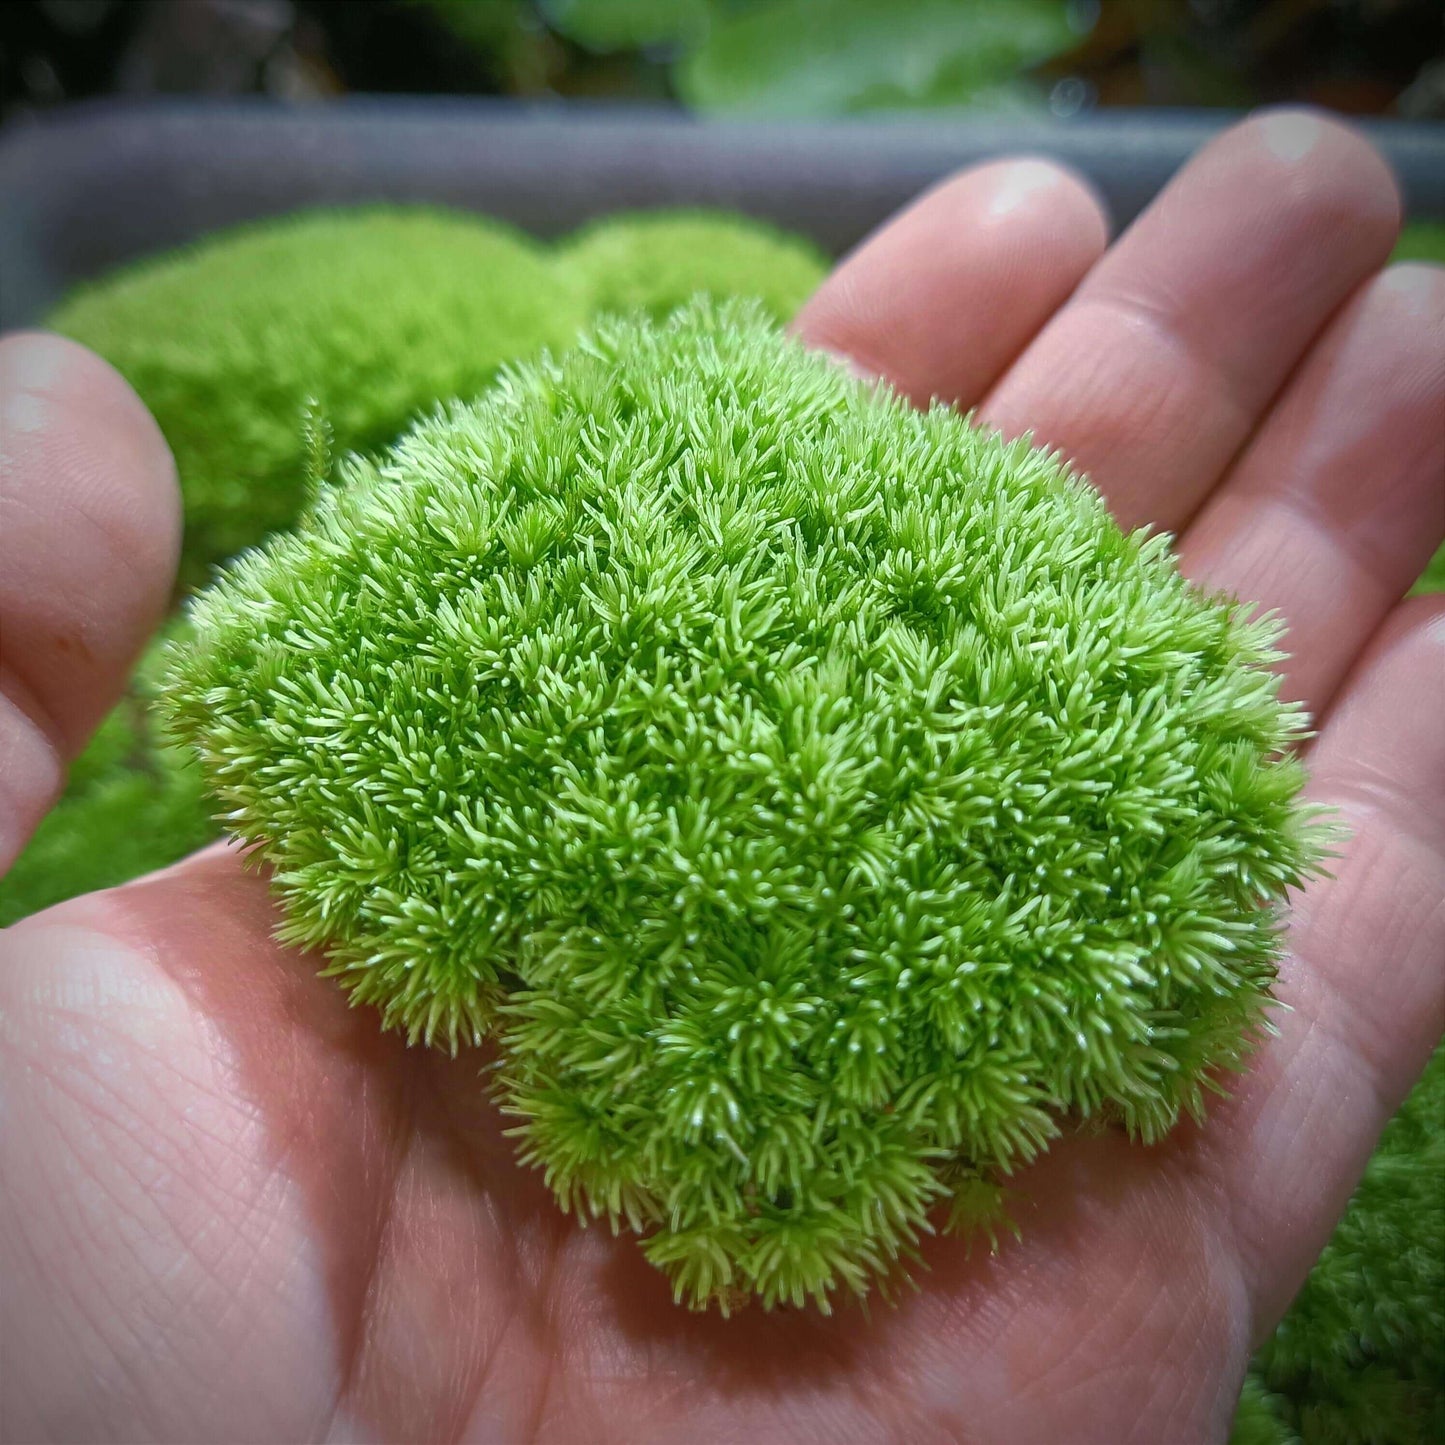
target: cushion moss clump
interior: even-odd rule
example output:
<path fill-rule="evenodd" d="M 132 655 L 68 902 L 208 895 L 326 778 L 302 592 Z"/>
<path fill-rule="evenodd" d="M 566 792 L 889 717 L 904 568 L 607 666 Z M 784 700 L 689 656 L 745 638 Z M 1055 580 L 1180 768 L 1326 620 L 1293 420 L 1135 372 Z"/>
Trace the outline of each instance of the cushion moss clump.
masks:
<path fill-rule="evenodd" d="M 695 304 L 664 324 L 605 323 L 563 358 L 510 371 L 488 395 L 422 423 L 381 461 L 353 460 L 301 529 L 242 559 L 197 603 L 167 691 L 175 731 L 194 746 L 231 828 L 271 863 L 289 941 L 324 947 L 339 982 L 409 1036 L 455 1047 L 492 1034 L 501 1049 L 497 1085 L 521 1142 L 566 1208 L 632 1227 L 690 1305 L 756 1296 L 769 1305 L 862 1290 L 913 1247 L 944 1200 L 976 1221 L 1010 1169 L 1048 1146 L 1064 1113 L 1115 1119 L 1146 1140 L 1201 1107 L 1212 1069 L 1238 1063 L 1275 973 L 1280 899 L 1318 859 L 1318 833 L 1299 802 L 1301 712 L 1277 698 L 1275 624 L 1199 594 L 1180 578 L 1163 538 L 1121 534 L 1098 496 L 1051 455 L 976 430 L 944 408 L 922 415 L 781 337 L 755 307 Z"/>
<path fill-rule="evenodd" d="M 580 231 L 558 250 L 559 263 L 570 270 L 584 290 L 591 313 L 644 311 L 659 321 L 701 292 L 720 300 L 737 296 L 754 297 L 776 321 L 789 321 L 826 276 L 830 262 L 810 241 L 749 218 L 708 211 L 662 211 L 611 216 Z"/>
<path fill-rule="evenodd" d="M 499 223 L 427 209 L 384 209 L 309 213 L 238 228 L 83 288 L 61 306 L 49 324 L 100 353 L 126 377 L 156 417 L 176 458 L 186 513 L 182 582 L 202 582 L 212 566 L 293 520 L 302 501 L 298 484 L 305 465 L 302 413 L 309 400 L 318 403 L 342 450 L 382 447 L 441 397 L 476 395 L 504 362 L 571 341 L 585 317 L 579 293 L 541 247 Z"/>

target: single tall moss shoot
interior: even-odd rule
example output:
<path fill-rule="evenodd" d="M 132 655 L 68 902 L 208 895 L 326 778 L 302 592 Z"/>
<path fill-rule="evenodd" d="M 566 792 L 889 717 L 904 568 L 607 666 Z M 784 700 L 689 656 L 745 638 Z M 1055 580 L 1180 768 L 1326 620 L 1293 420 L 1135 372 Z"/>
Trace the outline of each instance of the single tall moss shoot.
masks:
<path fill-rule="evenodd" d="M 231 829 L 272 863 L 289 941 L 326 948 L 332 974 L 411 1038 L 456 1047 L 493 1034 L 502 1052 L 497 1085 L 520 1141 L 565 1208 L 632 1228 L 690 1305 L 754 1295 L 769 1305 L 861 1291 L 912 1249 L 945 1200 L 963 1223 L 987 1214 L 1008 1171 L 1047 1147 L 1065 1113 L 1114 1119 L 1145 1140 L 1202 1106 L 1212 1069 L 1237 1065 L 1275 973 L 1280 900 L 1318 858 L 1318 833 L 1299 802 L 1301 712 L 1277 699 L 1275 626 L 1183 582 L 1163 538 L 1121 534 L 1096 494 L 1049 454 L 975 430 L 945 408 L 922 415 L 781 337 L 756 307 L 696 304 L 663 324 L 606 323 L 561 359 L 510 371 L 487 396 L 425 421 L 378 463 L 354 460 L 299 530 L 242 559 L 197 604 L 168 689 L 173 725 L 197 751 Z"/>

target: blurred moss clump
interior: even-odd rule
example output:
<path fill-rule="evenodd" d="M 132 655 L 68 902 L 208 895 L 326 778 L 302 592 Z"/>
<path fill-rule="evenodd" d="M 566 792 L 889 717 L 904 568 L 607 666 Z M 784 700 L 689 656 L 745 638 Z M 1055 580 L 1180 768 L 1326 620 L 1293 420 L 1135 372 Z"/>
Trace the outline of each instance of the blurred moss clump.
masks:
<path fill-rule="evenodd" d="M 1429 222 L 1417 221 L 1405 226 L 1392 257 L 1394 261 L 1424 261 L 1445 265 L 1445 222 Z"/>
<path fill-rule="evenodd" d="M 641 308 L 660 316 L 702 289 L 719 297 L 756 294 L 780 320 L 789 317 L 825 272 L 826 260 L 809 242 L 742 218 L 698 211 L 627 216 L 593 225 L 557 254 L 501 224 L 478 216 L 424 209 L 381 208 L 307 213 L 223 232 L 191 248 L 139 264 L 79 290 L 50 318 L 51 327 L 93 348 L 125 375 L 158 420 L 176 458 L 186 511 L 181 586 L 202 583 L 212 567 L 295 519 L 306 462 L 303 415 L 312 401 L 330 427 L 336 452 L 381 448 L 437 400 L 480 393 L 502 363 L 568 346 L 584 321 L 599 311 Z"/>
<path fill-rule="evenodd" d="M 479 393 L 503 362 L 570 341 L 585 314 L 578 291 L 535 242 L 493 221 L 423 209 L 372 209 L 301 214 L 221 233 L 181 252 L 146 262 L 77 291 L 51 319 L 50 326 L 98 351 L 126 377 L 155 415 L 175 455 L 183 491 L 186 527 L 180 583 L 187 588 L 205 580 L 211 567 L 295 518 L 304 463 L 303 408 L 315 400 L 341 451 L 379 448 L 438 398 Z"/>
<path fill-rule="evenodd" d="M 189 752 L 162 737 L 151 707 L 167 636 L 183 624 L 177 621 L 150 646 L 121 702 L 110 712 L 71 768 L 65 795 L 43 821 L 7 875 L 0 879 L 0 928 L 76 895 L 118 885 L 175 862 L 219 836 L 202 787 L 200 769 Z"/>
<path fill-rule="evenodd" d="M 584 228 L 560 248 L 557 258 L 581 286 L 592 314 L 643 310 L 658 320 L 702 290 L 720 299 L 747 294 L 760 300 L 774 319 L 787 322 L 827 274 L 828 258 L 808 240 L 751 219 L 703 211 L 661 211 L 616 215 Z"/>

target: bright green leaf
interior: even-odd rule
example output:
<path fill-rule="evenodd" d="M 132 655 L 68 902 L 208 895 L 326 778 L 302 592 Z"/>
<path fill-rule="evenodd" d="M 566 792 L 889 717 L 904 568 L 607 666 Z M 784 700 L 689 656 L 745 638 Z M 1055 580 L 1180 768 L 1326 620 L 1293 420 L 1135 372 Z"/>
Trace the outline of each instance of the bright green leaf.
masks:
<path fill-rule="evenodd" d="M 1067 5 L 1057 0 L 925 0 L 903 7 L 890 0 L 780 0 L 718 19 L 705 43 L 680 67 L 679 86 L 684 98 L 700 110 L 745 111 L 778 116 L 828 115 L 868 109 L 984 104 L 1022 72 L 1069 47 L 1077 39 Z"/>

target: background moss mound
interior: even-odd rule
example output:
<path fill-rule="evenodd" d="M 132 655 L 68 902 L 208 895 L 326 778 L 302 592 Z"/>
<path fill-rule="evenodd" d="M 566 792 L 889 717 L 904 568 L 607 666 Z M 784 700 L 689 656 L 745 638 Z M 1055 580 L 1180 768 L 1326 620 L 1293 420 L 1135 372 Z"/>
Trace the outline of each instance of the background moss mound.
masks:
<path fill-rule="evenodd" d="M 182 583 L 201 582 L 210 567 L 293 520 L 306 458 L 301 415 L 308 398 L 316 399 L 342 451 L 383 446 L 413 417 L 441 397 L 476 394 L 504 361 L 570 342 L 585 314 L 579 293 L 536 244 L 497 223 L 424 210 L 362 210 L 302 215 L 231 231 L 86 288 L 64 304 L 50 324 L 100 353 L 121 371 L 155 415 L 176 457 L 187 512 Z"/>
<path fill-rule="evenodd" d="M 559 262 L 570 269 L 586 292 L 591 313 L 644 311 L 659 320 L 701 291 L 720 299 L 743 295 L 756 298 L 774 319 L 787 322 L 827 274 L 828 259 L 806 240 L 749 219 L 700 211 L 643 213 L 610 217 L 581 231 L 559 251 Z"/>
<path fill-rule="evenodd" d="M 1098 496 L 1049 455 L 973 429 L 947 408 L 920 414 L 780 336 L 754 307 L 693 305 L 659 328 L 638 321 L 604 324 L 559 361 L 516 370 L 481 400 L 421 424 L 378 463 L 355 463 L 296 533 L 271 539 L 197 600 L 165 703 L 237 833 L 268 857 L 291 941 L 326 946 L 332 973 L 408 1035 L 453 1044 L 495 1031 L 504 1052 L 501 1094 L 562 1205 L 646 1232 L 645 1250 L 693 1306 L 745 1291 L 772 1305 L 856 1290 L 912 1247 L 934 1202 L 965 1181 L 968 1200 L 1049 1144 L 1060 1111 L 1114 1116 L 1148 1140 L 1202 1105 L 1205 1069 L 1235 1063 L 1275 971 L 1277 904 L 1314 864 L 1318 840 L 1298 802 L 1300 709 L 1279 701 L 1272 624 L 1202 598 L 1180 578 L 1163 539 L 1121 534 Z"/>
<path fill-rule="evenodd" d="M 1445 1439 L 1445 1046 L 1439 1047 L 1423 1077 L 1388 1126 L 1341 1223 L 1279 1329 L 1257 1355 L 1231 1440 L 1237 1445 L 1421 1445 Z M 1415 223 L 1405 228 L 1393 258 L 1445 264 L 1445 224 Z M 1416 592 L 1445 592 L 1445 548 L 1441 546 L 1416 587 Z"/>
<path fill-rule="evenodd" d="M 1414 260 L 1445 264 L 1445 222 L 1414 222 L 1404 228 L 1392 258 L 1396 261 Z"/>
<path fill-rule="evenodd" d="M 1418 222 L 1405 227 L 1392 259 L 1398 261 L 1421 261 L 1445 266 L 1445 223 Z M 1415 590 L 1419 592 L 1432 592 L 1445 591 L 1445 544 L 1435 554 Z M 1441 1333 L 1445 1337 L 1445 1301 L 1441 1303 L 1442 1322 Z"/>

